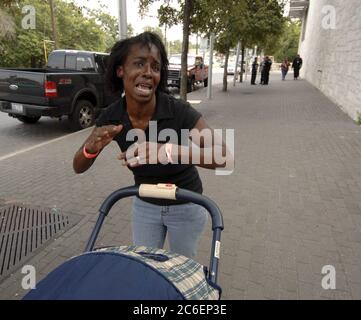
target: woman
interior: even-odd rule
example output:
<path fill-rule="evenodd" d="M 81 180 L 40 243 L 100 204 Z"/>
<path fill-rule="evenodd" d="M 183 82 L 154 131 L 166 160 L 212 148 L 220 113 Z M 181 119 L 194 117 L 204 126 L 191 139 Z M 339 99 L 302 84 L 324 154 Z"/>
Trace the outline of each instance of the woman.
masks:
<path fill-rule="evenodd" d="M 136 185 L 144 183 L 173 183 L 180 187 L 202 194 L 202 183 L 194 164 L 201 167 L 213 169 L 226 166 L 226 161 L 217 164 L 214 155 L 218 152 L 229 155 L 223 142 L 216 145 L 196 136 L 203 130 L 212 132 L 199 112 L 186 103 L 167 94 L 167 74 L 168 60 L 163 43 L 155 33 L 146 32 L 137 36 L 117 42 L 112 49 L 107 68 L 107 80 L 113 92 L 124 93 L 121 98 L 104 110 L 96 122 L 96 126 L 74 157 L 73 167 L 76 173 L 82 173 L 90 167 L 100 152 L 114 139 L 122 150 L 118 159 L 132 171 Z M 158 248 L 162 248 L 168 231 L 170 250 L 189 257 L 195 257 L 199 239 L 206 225 L 207 211 L 199 205 L 177 201 L 148 198 L 144 199 L 134 198 L 132 212 L 132 231 L 134 244 Z M 190 130 L 186 143 L 180 132 L 185 129 Z M 164 133 L 174 138 L 165 144 Z M 199 145 L 193 149 L 189 140 Z M 134 136 L 138 136 L 138 140 L 134 143 Z M 177 132 L 176 140 L 172 133 Z"/>
<path fill-rule="evenodd" d="M 287 58 L 285 59 L 284 60 L 281 65 L 282 79 L 284 81 L 289 70 L 290 64 Z"/>

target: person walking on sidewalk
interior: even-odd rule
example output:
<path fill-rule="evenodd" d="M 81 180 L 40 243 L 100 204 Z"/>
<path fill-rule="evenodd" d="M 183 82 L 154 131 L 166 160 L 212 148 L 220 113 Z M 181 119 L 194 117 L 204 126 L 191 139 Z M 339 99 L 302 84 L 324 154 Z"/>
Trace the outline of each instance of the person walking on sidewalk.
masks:
<path fill-rule="evenodd" d="M 299 72 L 302 66 L 303 62 L 303 61 L 299 54 L 297 54 L 296 58 L 293 60 L 292 67 L 294 71 L 294 80 L 297 80 L 299 76 Z"/>
<path fill-rule="evenodd" d="M 284 81 L 289 70 L 290 64 L 287 58 L 285 58 L 281 65 L 282 79 Z"/>
<path fill-rule="evenodd" d="M 251 81 L 251 85 L 255 85 L 257 83 L 255 83 L 257 75 L 258 65 L 259 67 L 257 59 L 258 61 L 258 59 L 259 58 L 255 57 L 253 62 L 252 65 L 252 72 Z"/>
<path fill-rule="evenodd" d="M 217 144 L 214 139 L 199 139 L 200 130 L 204 130 L 213 133 L 201 114 L 188 103 L 173 97 L 167 93 L 168 60 L 165 48 L 159 36 L 150 32 L 145 32 L 136 36 L 119 41 L 113 47 L 109 58 L 106 77 L 111 91 L 118 93 L 123 93 L 122 97 L 104 110 L 96 121 L 96 126 L 74 156 L 73 165 L 75 173 L 81 173 L 90 168 L 100 153 L 112 140 L 116 141 L 121 151 L 118 159 L 132 171 L 136 185 L 144 184 L 172 183 L 178 186 L 202 194 L 202 182 L 195 166 L 211 169 L 226 166 L 233 159 L 222 140 Z M 132 231 L 134 244 L 157 248 L 163 248 L 166 235 L 168 233 L 171 251 L 190 257 L 195 257 L 199 239 L 205 227 L 208 213 L 204 208 L 198 205 L 179 201 L 136 197 L 132 209 Z M 215 155 L 219 152 L 228 156 L 223 158 L 221 163 L 216 162 Z M 184 142 L 184 133 L 184 129 L 188 129 L 188 140 Z M 195 149 L 190 140 L 199 146 Z M 138 136 L 138 140 L 134 144 L 134 136 Z M 174 138 L 166 143 L 168 137 Z M 176 133 L 175 138 L 172 132 Z"/>
<path fill-rule="evenodd" d="M 265 58 L 263 70 L 264 74 L 264 80 L 263 84 L 266 85 L 270 84 L 269 83 L 269 75 L 271 68 L 272 64 L 272 60 L 267 56 Z"/>

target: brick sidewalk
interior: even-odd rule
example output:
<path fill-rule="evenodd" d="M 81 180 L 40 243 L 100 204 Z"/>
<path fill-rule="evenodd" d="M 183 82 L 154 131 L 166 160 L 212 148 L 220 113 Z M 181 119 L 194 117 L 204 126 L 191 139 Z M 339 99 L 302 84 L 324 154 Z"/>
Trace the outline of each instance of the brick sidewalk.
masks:
<path fill-rule="evenodd" d="M 361 129 L 321 93 L 305 81 L 280 81 L 278 75 L 271 77 L 270 86 L 251 86 L 247 83 L 232 86 L 230 81 L 228 93 L 220 92 L 220 86 L 214 87 L 214 98 L 210 102 L 205 99 L 206 89 L 202 88 L 189 95 L 189 99 L 204 99 L 197 107 L 213 128 L 234 128 L 236 169 L 231 176 L 216 176 L 211 170 L 199 169 L 204 185 L 204 193 L 218 203 L 224 215 L 225 229 L 223 233 L 219 281 L 223 289 L 223 299 L 361 299 L 361 170 L 360 166 L 361 146 Z M 115 189 L 133 184 L 132 175 L 115 160 L 119 148 L 114 144 L 106 148 L 92 168 L 82 175 L 74 175 L 72 168 L 72 156 L 88 134 L 87 130 L 27 153 L 1 161 L 0 204 L 18 202 L 48 208 L 57 208 L 60 212 L 81 214 L 83 218 L 77 225 L 52 242 L 28 262 L 36 267 L 38 280 L 68 258 L 82 252 L 97 216 L 97 211 L 104 198 Z M 126 199 L 115 206 L 102 229 L 97 245 L 131 243 L 130 210 L 132 200 Z M 19 299 L 24 293 L 21 284 L 22 275 L 19 270 L 0 284 L 0 299 Z M 321 285 L 322 277 L 321 270 L 324 265 L 333 265 L 336 270 L 336 290 L 324 290 Z M 201 242 L 197 261 L 208 265 L 211 233 L 208 229 Z"/>

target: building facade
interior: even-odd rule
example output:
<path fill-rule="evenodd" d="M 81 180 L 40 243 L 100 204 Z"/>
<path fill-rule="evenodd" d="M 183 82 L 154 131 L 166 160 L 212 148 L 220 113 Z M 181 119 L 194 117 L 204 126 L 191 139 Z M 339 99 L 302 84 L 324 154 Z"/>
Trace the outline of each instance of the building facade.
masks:
<path fill-rule="evenodd" d="M 308 0 L 300 1 L 290 0 L 290 17 L 300 17 L 303 22 L 299 47 L 299 53 L 303 60 L 303 66 L 300 75 L 311 83 L 332 100 L 354 120 L 360 121 L 361 117 L 361 0 Z"/>

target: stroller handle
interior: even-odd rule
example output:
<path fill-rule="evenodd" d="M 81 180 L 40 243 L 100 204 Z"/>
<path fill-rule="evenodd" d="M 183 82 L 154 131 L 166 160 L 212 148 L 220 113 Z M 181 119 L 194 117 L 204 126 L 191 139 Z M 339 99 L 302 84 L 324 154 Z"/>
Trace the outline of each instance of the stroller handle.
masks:
<path fill-rule="evenodd" d="M 213 282 L 216 283 L 218 270 L 218 263 L 220 255 L 220 240 L 221 232 L 224 228 L 222 215 L 217 205 L 209 198 L 200 194 L 187 190 L 179 188 L 172 184 L 159 184 L 155 185 L 143 184 L 141 185 L 122 188 L 115 191 L 108 196 L 102 204 L 99 210 L 99 217 L 89 239 L 84 252 L 92 251 L 102 225 L 105 218 L 115 203 L 121 199 L 132 196 L 147 197 L 165 199 L 182 200 L 191 202 L 202 206 L 207 209 L 211 216 L 212 223 L 213 236 L 208 278 Z"/>

